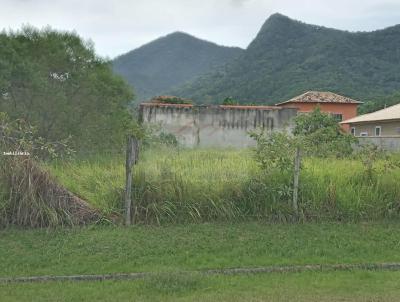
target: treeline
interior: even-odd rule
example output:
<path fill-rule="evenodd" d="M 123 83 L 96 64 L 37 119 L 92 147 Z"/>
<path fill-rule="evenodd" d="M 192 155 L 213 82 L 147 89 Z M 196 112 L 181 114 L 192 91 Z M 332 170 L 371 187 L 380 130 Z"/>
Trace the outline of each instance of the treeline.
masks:
<path fill-rule="evenodd" d="M 277 14 L 272 16 L 266 21 L 257 36 L 239 58 L 181 87 L 170 92 L 170 94 L 190 98 L 200 103 L 209 103 L 222 102 L 228 95 L 242 102 L 251 102 L 271 104 L 287 100 L 308 90 L 330 91 L 362 101 L 370 100 L 374 103 L 382 103 L 381 98 L 400 90 L 400 78 L 399 74 L 400 64 L 400 25 L 372 32 L 360 32 L 354 33 L 305 24 Z"/>
<path fill-rule="evenodd" d="M 37 135 L 50 142 L 68 139 L 70 145 L 76 150 L 106 148 L 122 144 L 125 132 L 131 128 L 133 123 L 131 115 L 128 111 L 128 104 L 133 98 L 133 93 L 130 87 L 119 77 L 113 74 L 108 61 L 96 55 L 92 43 L 82 40 L 76 33 L 55 31 L 50 28 L 39 30 L 32 27 L 25 27 L 21 30 L 0 33 L 0 112 L 5 112 L 12 120 L 21 119 L 37 128 Z"/>

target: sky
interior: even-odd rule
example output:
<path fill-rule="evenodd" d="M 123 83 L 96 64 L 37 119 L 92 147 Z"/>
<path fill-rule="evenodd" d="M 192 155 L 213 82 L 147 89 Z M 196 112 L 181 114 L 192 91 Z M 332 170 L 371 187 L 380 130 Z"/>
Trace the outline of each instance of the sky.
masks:
<path fill-rule="evenodd" d="M 183 31 L 202 39 L 228 46 L 246 47 L 256 35 L 261 26 L 270 15 L 277 12 L 307 23 L 351 31 L 368 31 L 380 29 L 400 23 L 400 0 L 0 0 L 0 29 L 17 29 L 26 24 L 41 28 L 50 25 L 53 29 L 76 31 L 83 39 L 93 41 L 97 53 L 104 57 L 112 58 L 136 48 L 159 37 L 175 31 Z"/>

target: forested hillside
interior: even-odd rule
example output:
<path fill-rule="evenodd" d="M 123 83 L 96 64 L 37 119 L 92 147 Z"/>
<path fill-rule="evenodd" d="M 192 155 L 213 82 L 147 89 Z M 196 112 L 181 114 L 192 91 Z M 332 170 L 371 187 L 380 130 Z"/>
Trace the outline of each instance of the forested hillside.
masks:
<path fill-rule="evenodd" d="M 220 102 L 225 98 L 230 96 L 243 102 L 261 102 L 270 104 L 287 99 L 308 90 L 327 90 L 365 101 L 372 100 L 376 103 L 384 96 L 393 94 L 400 89 L 400 25 L 372 32 L 360 32 L 354 33 L 305 24 L 276 13 L 270 17 L 262 27 L 257 36 L 239 58 L 230 64 L 212 72 L 178 89 L 170 92 L 176 95 L 191 98 L 200 103 Z"/>
<path fill-rule="evenodd" d="M 238 48 L 221 46 L 202 40 L 181 32 L 175 32 L 118 57 L 113 62 L 113 67 L 116 73 L 122 76 L 128 83 L 134 87 L 136 96 L 136 100 L 140 101 L 166 92 L 176 86 L 181 85 L 193 79 L 202 74 L 207 72 L 232 60 L 242 53 L 242 49 Z"/>

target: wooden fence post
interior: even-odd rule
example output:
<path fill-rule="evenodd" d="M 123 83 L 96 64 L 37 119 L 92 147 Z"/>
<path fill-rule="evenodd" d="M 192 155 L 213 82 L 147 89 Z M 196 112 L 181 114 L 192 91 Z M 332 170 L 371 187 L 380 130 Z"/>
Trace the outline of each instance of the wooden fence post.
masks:
<path fill-rule="evenodd" d="M 295 157 L 294 162 L 294 176 L 293 195 L 293 208 L 295 212 L 296 215 L 298 215 L 298 200 L 299 180 L 300 172 L 301 158 L 301 154 L 300 147 L 297 146 L 296 149 Z"/>
<path fill-rule="evenodd" d="M 126 157 L 126 174 L 125 197 L 125 224 L 128 226 L 132 224 L 132 216 L 131 212 L 132 204 L 132 184 L 133 166 L 137 163 L 139 151 L 139 144 L 137 139 L 133 136 L 128 136 L 127 140 Z"/>

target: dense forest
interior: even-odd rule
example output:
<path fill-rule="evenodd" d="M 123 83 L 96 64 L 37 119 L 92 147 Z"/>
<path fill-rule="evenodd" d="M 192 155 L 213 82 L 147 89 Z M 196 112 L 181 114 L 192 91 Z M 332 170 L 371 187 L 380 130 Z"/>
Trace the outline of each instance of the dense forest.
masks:
<path fill-rule="evenodd" d="M 182 97 L 191 98 L 200 103 L 211 103 L 220 102 L 229 96 L 242 102 L 266 103 L 270 104 L 285 100 L 309 90 L 327 90 L 348 96 L 365 102 L 370 101 L 368 108 L 372 109 L 377 102 L 379 107 L 388 102 L 395 102 L 396 91 L 400 91 L 400 25 L 372 32 L 358 32 L 354 33 L 305 24 L 276 13 L 270 17 L 264 24 L 256 37 L 238 59 L 193 81 L 180 88 L 169 92 Z"/>
<path fill-rule="evenodd" d="M 131 115 L 128 111 L 128 104 L 133 100 L 133 94 L 131 89 L 120 77 L 113 74 L 110 64 L 96 55 L 92 45 L 73 33 L 55 31 L 49 28 L 42 30 L 26 27 L 19 31 L 0 33 L 0 112 L 5 112 L 12 120 L 20 119 L 36 128 L 37 134 L 49 141 L 58 141 L 68 139 L 68 143 L 76 150 L 84 149 L 88 150 L 123 144 L 125 132 L 132 128 L 133 124 Z"/>
<path fill-rule="evenodd" d="M 135 89 L 137 100 L 141 101 L 163 93 L 177 86 L 179 86 L 203 74 L 236 58 L 244 50 L 234 47 L 224 47 L 202 40 L 181 32 L 175 32 L 118 57 L 113 62 L 113 67 L 116 73 L 124 77 L 127 82 Z"/>

